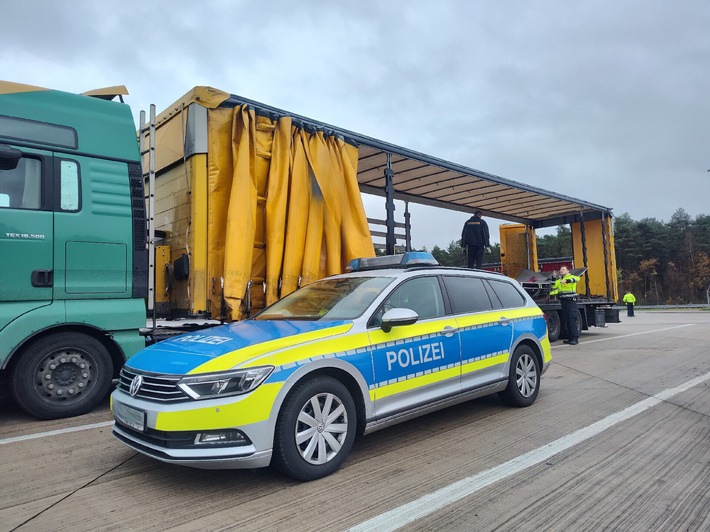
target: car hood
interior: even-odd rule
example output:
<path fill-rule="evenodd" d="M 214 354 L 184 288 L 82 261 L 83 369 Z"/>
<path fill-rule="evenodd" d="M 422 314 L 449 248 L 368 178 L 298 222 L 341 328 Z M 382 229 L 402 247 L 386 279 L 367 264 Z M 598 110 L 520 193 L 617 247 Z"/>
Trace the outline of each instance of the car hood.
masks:
<path fill-rule="evenodd" d="M 344 333 L 352 327 L 352 321 L 301 321 L 279 320 L 247 320 L 226 325 L 222 325 L 177 336 L 157 343 L 142 350 L 128 360 L 126 364 L 130 368 L 148 372 L 177 375 L 226 370 L 242 365 L 251 360 L 271 352 Z M 224 357 L 223 363 L 219 362 L 220 357 Z"/>

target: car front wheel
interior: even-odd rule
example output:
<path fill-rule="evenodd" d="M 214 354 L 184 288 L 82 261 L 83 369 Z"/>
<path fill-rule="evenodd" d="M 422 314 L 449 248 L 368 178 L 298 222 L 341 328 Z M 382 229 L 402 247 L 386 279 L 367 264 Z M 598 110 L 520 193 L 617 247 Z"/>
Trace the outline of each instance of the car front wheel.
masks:
<path fill-rule="evenodd" d="M 297 384 L 286 399 L 282 407 L 276 424 L 273 461 L 275 467 L 284 474 L 298 480 L 308 481 L 326 476 L 337 470 L 346 459 L 353 445 L 357 425 L 355 405 L 350 392 L 341 382 L 332 377 L 319 375 Z"/>
<path fill-rule="evenodd" d="M 533 351 L 528 345 L 521 345 L 516 348 L 511 359 L 510 373 L 507 388 L 500 395 L 501 399 L 507 404 L 512 406 L 525 407 L 530 405 L 535 401 L 539 391 L 540 381 L 540 369 L 538 360 Z"/>

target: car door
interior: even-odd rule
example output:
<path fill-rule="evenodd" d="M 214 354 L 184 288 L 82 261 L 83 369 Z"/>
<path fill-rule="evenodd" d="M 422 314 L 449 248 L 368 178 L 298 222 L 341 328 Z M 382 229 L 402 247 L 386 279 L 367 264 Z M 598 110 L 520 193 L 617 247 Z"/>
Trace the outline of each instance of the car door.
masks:
<path fill-rule="evenodd" d="M 437 276 L 430 275 L 408 279 L 401 284 L 388 296 L 370 321 L 368 331 L 375 377 L 374 394 L 375 415 L 379 418 L 398 414 L 420 405 L 427 404 L 442 398 L 460 393 L 460 344 L 456 320 L 446 312 L 442 290 Z M 394 327 L 386 333 L 380 326 L 382 315 L 391 308 L 408 308 L 417 312 L 419 318 L 415 324 Z"/>
<path fill-rule="evenodd" d="M 502 304 L 493 291 L 482 278 L 470 275 L 452 275 L 442 277 L 459 332 L 461 341 L 462 377 L 462 388 L 464 392 L 497 382 L 504 378 L 505 365 L 509 359 L 513 330 L 511 319 L 507 316 Z"/>
<path fill-rule="evenodd" d="M 0 170 L 0 330 L 17 317 L 41 306 L 50 304 L 52 300 L 53 270 L 53 214 L 51 176 L 51 156 L 36 150 L 24 150 L 15 168 Z"/>

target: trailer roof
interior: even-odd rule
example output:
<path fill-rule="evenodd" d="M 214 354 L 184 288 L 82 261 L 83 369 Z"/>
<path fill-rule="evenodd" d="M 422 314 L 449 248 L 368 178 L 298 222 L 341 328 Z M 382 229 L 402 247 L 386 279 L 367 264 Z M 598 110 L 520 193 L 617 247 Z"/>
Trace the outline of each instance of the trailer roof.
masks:
<path fill-rule="evenodd" d="M 538 228 L 547 227 L 611 216 L 611 208 L 508 179 L 418 152 L 292 113 L 236 95 L 230 95 L 218 105 L 224 107 L 246 104 L 254 107 L 257 112 L 268 114 L 290 116 L 304 125 L 338 135 L 359 146 L 358 182 L 362 192 L 382 196 L 386 195 L 384 171 L 387 167 L 388 155 L 394 175 L 394 198 L 406 201 L 469 213 L 479 210 L 489 217 L 526 224 Z"/>

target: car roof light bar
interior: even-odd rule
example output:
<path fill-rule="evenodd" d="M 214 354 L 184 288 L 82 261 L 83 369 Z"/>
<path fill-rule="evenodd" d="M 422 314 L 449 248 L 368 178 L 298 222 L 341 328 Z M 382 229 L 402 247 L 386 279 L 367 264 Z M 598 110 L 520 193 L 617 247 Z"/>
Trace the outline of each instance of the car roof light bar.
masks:
<path fill-rule="evenodd" d="M 378 269 L 391 268 L 405 268 L 415 266 L 438 266 L 439 264 L 432 254 L 427 252 L 408 252 L 398 255 L 392 255 L 368 258 L 359 258 L 351 260 L 346 268 L 345 272 L 353 272 Z"/>

